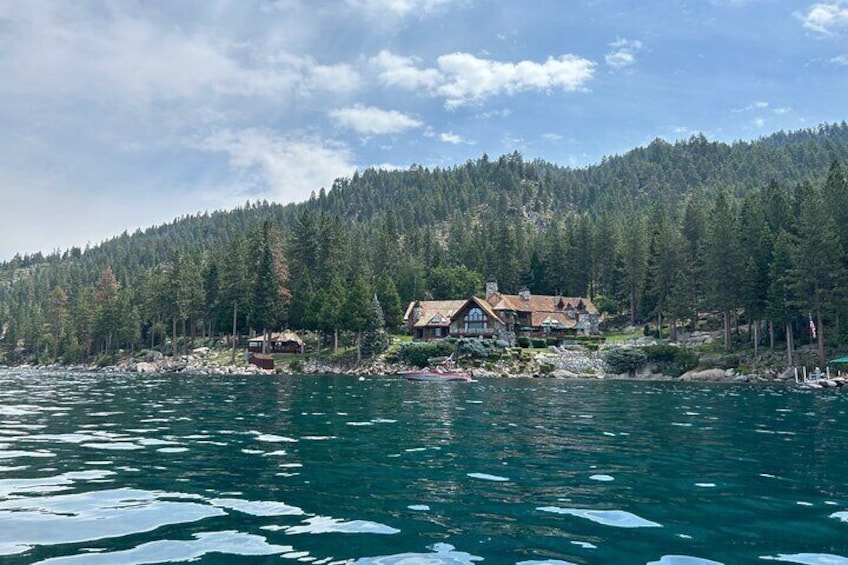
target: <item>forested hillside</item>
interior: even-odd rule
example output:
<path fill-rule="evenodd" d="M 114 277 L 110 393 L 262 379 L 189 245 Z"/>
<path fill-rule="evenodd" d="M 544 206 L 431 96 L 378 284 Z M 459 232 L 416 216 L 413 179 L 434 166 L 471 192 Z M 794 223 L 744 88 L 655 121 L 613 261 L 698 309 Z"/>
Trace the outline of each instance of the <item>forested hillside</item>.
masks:
<path fill-rule="evenodd" d="M 723 314 L 728 332 L 731 319 L 756 321 L 761 336 L 785 338 L 808 330 L 810 314 L 834 346 L 844 339 L 839 320 L 847 319 L 848 189 L 844 172 L 848 157 L 848 124 L 842 123 L 727 145 L 698 136 L 672 145 L 660 140 L 590 167 L 575 169 L 540 161 L 527 162 L 517 153 L 434 170 L 414 165 L 405 171 L 367 170 L 317 191 L 309 201 L 297 204 L 249 203 L 235 210 L 181 218 L 169 224 L 120 236 L 90 249 L 14 258 L 0 266 L 0 362 L 79 362 L 112 357 L 121 349 L 159 348 L 173 353 L 189 340 L 173 337 L 230 333 L 235 318 L 238 333 L 285 327 L 326 332 L 358 332 L 374 323 L 372 299 L 376 293 L 390 329 L 399 326 L 402 305 L 412 298 L 464 297 L 481 290 L 485 276 L 496 275 L 501 288 L 512 293 L 525 284 L 535 293 L 591 296 L 605 311 L 638 323 L 650 320 L 676 328 L 707 311 Z"/>

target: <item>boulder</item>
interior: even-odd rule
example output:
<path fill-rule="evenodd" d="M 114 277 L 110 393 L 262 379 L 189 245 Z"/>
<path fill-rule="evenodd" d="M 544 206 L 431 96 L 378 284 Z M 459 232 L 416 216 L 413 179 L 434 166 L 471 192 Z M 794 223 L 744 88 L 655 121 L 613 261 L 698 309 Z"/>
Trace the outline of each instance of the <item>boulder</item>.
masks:
<path fill-rule="evenodd" d="M 136 372 L 141 373 L 153 373 L 157 372 L 159 368 L 157 364 L 152 362 L 138 362 L 135 367 Z"/>
<path fill-rule="evenodd" d="M 725 371 L 721 369 L 708 369 L 699 371 L 695 370 L 684 373 L 679 379 L 683 381 L 721 381 L 726 379 Z"/>
<path fill-rule="evenodd" d="M 576 378 L 580 375 L 571 371 L 564 369 L 556 369 L 549 375 L 553 378 L 560 379 L 567 379 Z"/>

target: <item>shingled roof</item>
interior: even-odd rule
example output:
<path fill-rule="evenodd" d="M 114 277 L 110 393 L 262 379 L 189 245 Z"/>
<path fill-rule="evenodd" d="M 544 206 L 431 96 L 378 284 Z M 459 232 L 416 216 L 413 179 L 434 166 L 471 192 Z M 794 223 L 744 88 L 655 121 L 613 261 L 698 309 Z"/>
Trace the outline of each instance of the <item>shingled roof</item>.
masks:
<path fill-rule="evenodd" d="M 589 298 L 540 295 L 528 295 L 527 300 L 520 295 L 509 295 L 495 292 L 486 300 L 495 311 L 504 311 L 527 312 L 532 313 L 534 321 L 539 313 L 549 313 L 553 314 L 560 313 L 570 308 L 579 311 L 581 303 L 587 314 L 598 315 L 597 309 Z"/>
<path fill-rule="evenodd" d="M 467 300 L 441 300 L 439 301 L 425 301 L 411 302 L 408 307 L 404 316 L 404 321 L 408 323 L 411 319 L 413 311 L 417 303 L 422 308 L 422 316 L 416 321 L 412 327 L 448 327 L 455 312 L 461 308 L 466 304 Z"/>

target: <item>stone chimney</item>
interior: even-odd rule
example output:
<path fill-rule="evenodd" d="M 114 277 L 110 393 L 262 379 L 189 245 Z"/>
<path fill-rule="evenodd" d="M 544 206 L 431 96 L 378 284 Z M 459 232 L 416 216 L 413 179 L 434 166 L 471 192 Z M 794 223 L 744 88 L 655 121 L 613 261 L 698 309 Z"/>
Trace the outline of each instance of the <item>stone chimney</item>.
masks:
<path fill-rule="evenodd" d="M 488 300 L 493 294 L 498 292 L 498 285 L 497 280 L 494 276 L 490 276 L 486 281 L 486 299 Z"/>
<path fill-rule="evenodd" d="M 530 291 L 528 287 L 526 286 L 522 286 L 519 291 L 519 295 L 523 301 L 529 301 L 530 299 Z"/>
<path fill-rule="evenodd" d="M 416 301 L 413 307 L 411 315 L 411 326 L 413 326 L 422 318 L 423 314 L 423 308 L 420 301 Z"/>

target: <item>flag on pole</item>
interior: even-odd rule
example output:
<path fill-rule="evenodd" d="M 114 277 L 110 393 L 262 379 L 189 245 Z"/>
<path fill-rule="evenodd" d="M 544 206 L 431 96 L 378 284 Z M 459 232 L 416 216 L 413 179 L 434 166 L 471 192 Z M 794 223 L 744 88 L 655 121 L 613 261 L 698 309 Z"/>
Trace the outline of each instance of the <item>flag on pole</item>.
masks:
<path fill-rule="evenodd" d="M 817 336 L 816 331 L 816 327 L 811 315 L 810 313 L 809 318 L 809 322 L 811 337 L 815 340 Z"/>

